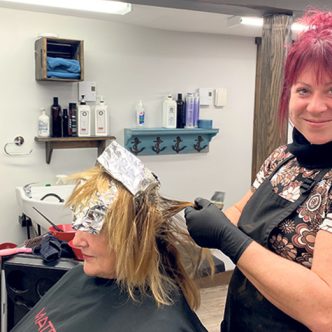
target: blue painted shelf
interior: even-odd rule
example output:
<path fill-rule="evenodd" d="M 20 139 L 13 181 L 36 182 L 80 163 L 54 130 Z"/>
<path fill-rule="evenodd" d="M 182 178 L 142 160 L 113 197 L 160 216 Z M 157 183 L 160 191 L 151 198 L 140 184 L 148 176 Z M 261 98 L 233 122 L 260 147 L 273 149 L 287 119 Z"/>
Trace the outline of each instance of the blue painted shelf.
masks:
<path fill-rule="evenodd" d="M 209 144 L 211 140 L 219 131 L 219 129 L 207 129 L 199 128 L 185 129 L 149 128 L 124 128 L 124 144 L 127 149 L 136 155 L 156 155 L 177 154 L 196 153 L 209 152 Z"/>

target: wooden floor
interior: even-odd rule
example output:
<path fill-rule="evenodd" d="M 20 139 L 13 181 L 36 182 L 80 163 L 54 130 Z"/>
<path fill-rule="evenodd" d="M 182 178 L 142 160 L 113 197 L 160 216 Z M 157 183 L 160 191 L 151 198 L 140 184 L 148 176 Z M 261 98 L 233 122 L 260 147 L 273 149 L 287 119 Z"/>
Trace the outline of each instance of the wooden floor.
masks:
<path fill-rule="evenodd" d="M 223 317 L 224 308 L 226 295 L 227 291 L 227 285 L 205 288 L 201 290 L 201 304 L 200 308 L 196 312 L 203 324 L 209 332 L 220 332 L 220 324 Z"/>
<path fill-rule="evenodd" d="M 220 332 L 220 324 L 222 320 L 223 316 L 224 309 L 230 274 L 226 275 L 223 275 L 221 279 L 211 284 L 207 282 L 201 286 L 201 306 L 196 312 L 203 324 L 209 332 Z"/>

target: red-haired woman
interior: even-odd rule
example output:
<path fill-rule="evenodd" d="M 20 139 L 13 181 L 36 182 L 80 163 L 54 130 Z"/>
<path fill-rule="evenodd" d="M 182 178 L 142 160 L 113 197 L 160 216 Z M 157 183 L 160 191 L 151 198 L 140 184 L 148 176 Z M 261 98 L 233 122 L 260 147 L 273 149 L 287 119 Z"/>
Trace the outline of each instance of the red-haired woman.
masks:
<path fill-rule="evenodd" d="M 251 189 L 242 200 L 227 210 L 224 214 L 208 201 L 203 199 L 196 199 L 196 208 L 186 208 L 187 226 L 192 237 L 200 246 L 220 249 L 231 258 L 236 265 L 229 287 L 222 332 L 233 331 L 332 331 L 332 117 L 332 12 L 308 11 L 300 22 L 309 26 L 290 47 L 287 55 L 279 115 L 283 126 L 287 125 L 288 119 L 293 127 L 293 143 L 277 148 L 264 162 Z"/>

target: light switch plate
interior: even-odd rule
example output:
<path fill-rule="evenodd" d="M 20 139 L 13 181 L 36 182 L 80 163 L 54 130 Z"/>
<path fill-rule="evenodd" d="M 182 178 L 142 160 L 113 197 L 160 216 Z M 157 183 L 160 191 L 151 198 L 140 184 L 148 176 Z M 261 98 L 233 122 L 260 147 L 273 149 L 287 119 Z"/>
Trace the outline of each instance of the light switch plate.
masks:
<path fill-rule="evenodd" d="M 217 107 L 225 107 L 227 103 L 227 92 L 226 88 L 217 88 L 215 91 L 214 101 L 214 105 Z"/>

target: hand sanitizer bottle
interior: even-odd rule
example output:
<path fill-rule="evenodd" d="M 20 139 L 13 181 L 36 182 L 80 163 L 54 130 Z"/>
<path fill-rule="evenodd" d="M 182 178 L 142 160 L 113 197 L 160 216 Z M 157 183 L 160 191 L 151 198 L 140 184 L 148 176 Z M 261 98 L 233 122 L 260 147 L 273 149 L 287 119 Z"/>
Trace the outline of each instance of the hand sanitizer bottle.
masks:
<path fill-rule="evenodd" d="M 46 111 L 45 108 L 41 108 L 41 114 L 38 119 L 38 137 L 49 137 L 50 135 L 50 120 L 48 115 L 46 115 Z"/>
<path fill-rule="evenodd" d="M 139 100 L 135 107 L 136 113 L 136 125 L 139 127 L 143 127 L 145 124 L 145 111 L 142 100 Z"/>

